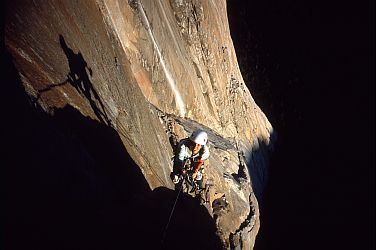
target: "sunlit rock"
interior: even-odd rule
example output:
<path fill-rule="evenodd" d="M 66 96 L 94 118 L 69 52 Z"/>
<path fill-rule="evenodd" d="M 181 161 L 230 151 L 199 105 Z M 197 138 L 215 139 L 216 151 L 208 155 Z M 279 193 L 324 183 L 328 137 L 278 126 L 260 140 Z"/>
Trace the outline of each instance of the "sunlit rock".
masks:
<path fill-rule="evenodd" d="M 170 177 L 174 144 L 187 136 L 196 128 L 208 130 L 211 155 L 206 171 L 206 209 L 215 223 L 218 236 L 226 249 L 252 249 L 260 225 L 258 204 L 255 194 L 260 195 L 267 177 L 268 154 L 273 141 L 273 128 L 266 117 L 254 101 L 242 78 L 230 35 L 225 0 L 192 1 L 184 0 L 159 1 L 149 0 L 132 1 L 99 0 L 95 1 L 27 1 L 21 4 L 16 1 L 7 1 L 5 36 L 6 49 L 10 52 L 26 93 L 33 104 L 43 109 L 46 114 L 53 116 L 62 109 L 69 106 L 82 115 L 116 131 L 129 154 L 140 169 L 151 190 L 162 188 L 174 189 Z"/>

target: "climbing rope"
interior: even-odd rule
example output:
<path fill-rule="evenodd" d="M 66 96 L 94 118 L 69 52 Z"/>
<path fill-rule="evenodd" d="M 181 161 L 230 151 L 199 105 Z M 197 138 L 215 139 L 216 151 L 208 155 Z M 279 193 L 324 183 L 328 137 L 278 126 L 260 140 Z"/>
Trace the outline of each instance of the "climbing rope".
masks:
<path fill-rule="evenodd" d="M 172 216 L 180 194 L 183 188 L 183 183 L 184 185 L 185 178 L 184 178 L 179 189 L 178 193 L 172 208 L 170 213 L 168 221 L 166 225 L 163 233 L 161 243 L 163 247 L 164 242 L 167 232 Z"/>

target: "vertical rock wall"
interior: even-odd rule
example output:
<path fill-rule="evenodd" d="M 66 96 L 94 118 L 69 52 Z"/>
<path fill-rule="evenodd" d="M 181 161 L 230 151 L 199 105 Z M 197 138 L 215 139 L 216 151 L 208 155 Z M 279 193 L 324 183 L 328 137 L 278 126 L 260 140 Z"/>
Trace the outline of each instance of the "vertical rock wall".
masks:
<path fill-rule="evenodd" d="M 142 171 L 151 189 L 162 186 L 172 188 L 170 179 L 172 150 L 170 142 L 173 135 L 180 140 L 196 127 L 204 127 L 209 131 L 212 154 L 208 176 L 215 184 L 210 197 L 212 202 L 206 207 L 215 220 L 220 237 L 227 248 L 252 249 L 259 225 L 257 201 L 254 192 L 262 189 L 273 132 L 272 126 L 254 101 L 242 78 L 231 39 L 228 25 L 225 0 L 191 1 L 174 0 L 106 1 L 11 1 L 7 3 L 5 34 L 6 48 L 11 54 L 26 92 L 34 104 L 41 107 L 52 117 L 57 110 L 70 106 L 82 114 L 116 130 L 127 150 Z M 225 196 L 228 208 L 221 212 L 215 212 L 214 201 Z"/>

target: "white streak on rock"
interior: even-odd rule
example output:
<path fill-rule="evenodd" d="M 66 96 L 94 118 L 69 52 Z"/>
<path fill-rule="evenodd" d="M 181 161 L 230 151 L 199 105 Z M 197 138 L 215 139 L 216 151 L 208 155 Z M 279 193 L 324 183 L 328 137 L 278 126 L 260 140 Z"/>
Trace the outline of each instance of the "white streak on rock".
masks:
<path fill-rule="evenodd" d="M 185 105 L 179 92 L 176 86 L 176 84 L 163 58 L 157 42 L 156 41 L 151 29 L 149 21 L 146 15 L 143 7 L 141 3 L 139 1 L 139 10 L 142 16 L 145 25 L 156 51 L 161 64 L 166 77 L 167 81 L 169 84 L 174 95 L 176 104 L 179 110 L 180 116 L 184 117 L 186 112 Z"/>
<path fill-rule="evenodd" d="M 25 59 L 29 62 L 32 63 L 32 59 L 29 57 L 30 56 L 26 54 L 21 48 L 17 48 L 18 53 Z"/>
<path fill-rule="evenodd" d="M 159 5 L 161 11 L 165 20 L 166 25 L 167 24 L 169 32 L 170 32 L 171 36 L 173 39 L 175 45 L 176 51 L 178 51 L 181 57 L 183 57 L 183 56 L 180 50 L 180 47 L 177 41 L 171 26 L 164 9 L 165 9 L 162 5 L 160 1 L 157 1 Z"/>

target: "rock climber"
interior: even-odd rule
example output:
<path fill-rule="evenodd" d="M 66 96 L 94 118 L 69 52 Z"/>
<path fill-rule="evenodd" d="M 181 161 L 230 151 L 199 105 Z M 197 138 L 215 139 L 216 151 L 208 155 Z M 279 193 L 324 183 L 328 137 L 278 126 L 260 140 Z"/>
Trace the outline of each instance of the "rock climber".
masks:
<path fill-rule="evenodd" d="M 210 153 L 207 145 L 208 137 L 207 133 L 203 130 L 199 129 L 194 131 L 189 138 L 182 139 L 179 143 L 177 147 L 174 159 L 173 180 L 174 184 L 178 184 L 183 178 L 187 174 L 191 176 L 193 181 L 196 185 L 193 186 L 192 193 L 195 189 L 198 191 L 202 191 L 203 187 L 202 178 L 203 180 L 204 163 L 209 157 Z"/>

